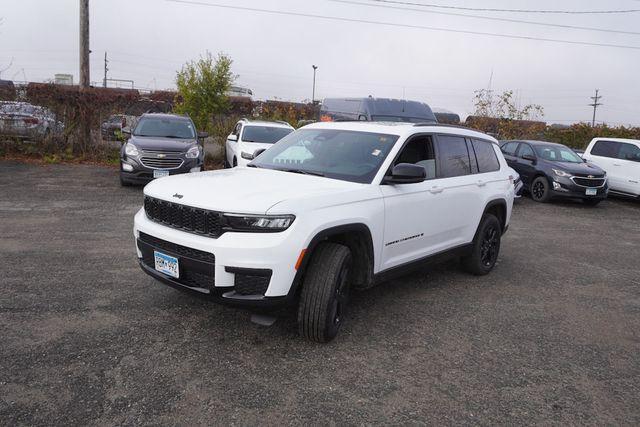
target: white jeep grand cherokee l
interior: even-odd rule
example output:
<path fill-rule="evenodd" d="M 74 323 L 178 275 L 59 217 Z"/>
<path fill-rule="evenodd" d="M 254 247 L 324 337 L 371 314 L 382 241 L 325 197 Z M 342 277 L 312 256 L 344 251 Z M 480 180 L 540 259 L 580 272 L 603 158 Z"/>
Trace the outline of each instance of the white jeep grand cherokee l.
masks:
<path fill-rule="evenodd" d="M 357 122 L 316 123 L 291 133 L 244 167 L 160 178 L 144 188 L 144 207 L 135 216 L 134 230 L 140 267 L 149 275 L 171 286 L 221 302 L 243 306 L 270 307 L 298 303 L 299 334 L 311 340 L 323 342 L 333 339 L 342 324 L 350 289 L 362 289 L 444 255 L 460 257 L 471 274 L 486 274 L 493 268 L 499 253 L 501 235 L 507 230 L 514 198 L 513 177 L 494 138 L 475 131 L 442 125 Z"/>

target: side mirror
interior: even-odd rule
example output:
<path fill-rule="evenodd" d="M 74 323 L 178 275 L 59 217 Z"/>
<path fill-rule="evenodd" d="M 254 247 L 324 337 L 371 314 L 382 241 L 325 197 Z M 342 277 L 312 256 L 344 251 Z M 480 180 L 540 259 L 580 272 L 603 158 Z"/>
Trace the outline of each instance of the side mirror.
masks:
<path fill-rule="evenodd" d="M 253 155 L 254 159 L 256 158 L 265 151 L 267 150 L 263 148 L 264 149 L 259 149 L 255 150 Z"/>
<path fill-rule="evenodd" d="M 391 175 L 387 176 L 383 180 L 383 184 L 404 184 L 419 183 L 425 181 L 426 177 L 426 172 L 425 168 L 419 165 L 407 163 L 401 163 L 393 167 Z"/>
<path fill-rule="evenodd" d="M 522 159 L 534 162 L 536 161 L 536 157 L 530 154 L 524 154 L 522 157 Z"/>
<path fill-rule="evenodd" d="M 197 136 L 199 140 L 200 139 L 204 139 L 208 137 L 210 135 L 206 132 L 198 132 Z"/>
<path fill-rule="evenodd" d="M 130 127 L 123 127 L 121 131 L 124 135 L 129 135 L 129 136 L 131 135 L 131 131 Z"/>
<path fill-rule="evenodd" d="M 233 134 L 232 134 L 227 137 L 228 142 L 229 141 L 236 141 L 238 140 L 238 136 Z"/>

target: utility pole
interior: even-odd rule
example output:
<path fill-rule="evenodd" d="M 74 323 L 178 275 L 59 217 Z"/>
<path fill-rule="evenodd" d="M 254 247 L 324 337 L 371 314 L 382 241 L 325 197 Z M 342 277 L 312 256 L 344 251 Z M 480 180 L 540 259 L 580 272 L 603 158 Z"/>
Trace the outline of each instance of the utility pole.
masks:
<path fill-rule="evenodd" d="M 603 96 L 599 96 L 599 89 L 595 89 L 595 96 L 590 98 L 594 101 L 592 104 L 588 104 L 593 107 L 592 127 L 595 127 L 596 113 L 597 107 L 603 105 L 603 104 L 598 102 L 602 97 Z"/>
<path fill-rule="evenodd" d="M 107 66 L 108 62 L 107 57 L 107 53 L 105 50 L 104 61 L 104 74 L 103 87 L 106 88 L 107 86 L 107 76 L 108 68 Z"/>
<path fill-rule="evenodd" d="M 313 83 L 312 100 L 312 104 L 315 104 L 315 94 L 316 76 L 316 71 L 318 68 L 318 66 L 314 65 L 312 65 L 313 71 Z"/>
<path fill-rule="evenodd" d="M 80 60 L 80 77 L 79 82 L 81 90 L 88 88 L 90 85 L 90 76 L 89 57 L 90 53 L 89 42 L 89 0 L 80 0 L 80 18 L 79 22 L 80 36 L 79 40 L 80 50 L 79 54 Z"/>

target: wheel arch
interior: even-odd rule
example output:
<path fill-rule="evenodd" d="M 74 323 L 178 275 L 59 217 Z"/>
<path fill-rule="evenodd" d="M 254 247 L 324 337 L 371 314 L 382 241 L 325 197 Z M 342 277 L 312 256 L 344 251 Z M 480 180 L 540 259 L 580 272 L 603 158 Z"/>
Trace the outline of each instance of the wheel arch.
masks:
<path fill-rule="evenodd" d="M 505 199 L 501 198 L 497 198 L 492 200 L 487 203 L 481 217 L 476 230 L 476 235 L 483 218 L 487 213 L 490 213 L 497 217 L 501 226 L 501 230 L 503 234 L 506 228 L 507 214 L 507 203 Z"/>
<path fill-rule="evenodd" d="M 293 282 L 292 290 L 296 295 L 300 291 L 305 272 L 313 255 L 314 251 L 321 242 L 329 241 L 345 245 L 350 249 L 354 261 L 355 269 L 355 287 L 360 288 L 368 288 L 373 282 L 374 251 L 372 234 L 370 229 L 365 223 L 350 223 L 324 229 L 318 232 L 311 240 L 307 246 L 303 257 Z"/>

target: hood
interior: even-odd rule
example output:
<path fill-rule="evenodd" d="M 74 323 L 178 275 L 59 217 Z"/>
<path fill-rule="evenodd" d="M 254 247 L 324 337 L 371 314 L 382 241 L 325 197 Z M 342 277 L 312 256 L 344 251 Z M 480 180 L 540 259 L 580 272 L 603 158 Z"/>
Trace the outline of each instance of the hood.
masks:
<path fill-rule="evenodd" d="M 151 137 L 145 137 L 133 136 L 127 141 L 135 145 L 138 149 L 145 150 L 155 150 L 178 151 L 185 151 L 196 143 L 196 139 L 181 139 L 173 138 Z"/>
<path fill-rule="evenodd" d="M 574 175 L 592 175 L 596 176 L 605 174 L 604 170 L 597 166 L 593 164 L 589 163 L 580 163 L 558 162 L 556 161 L 542 160 L 553 168 L 565 171 Z"/>
<path fill-rule="evenodd" d="M 144 188 L 145 195 L 184 205 L 211 210 L 234 213 L 265 214 L 272 207 L 282 201 L 330 193 L 338 193 L 361 187 L 361 184 L 338 180 L 266 169 L 236 167 L 234 168 L 189 174 L 175 175 L 154 180 Z"/>

